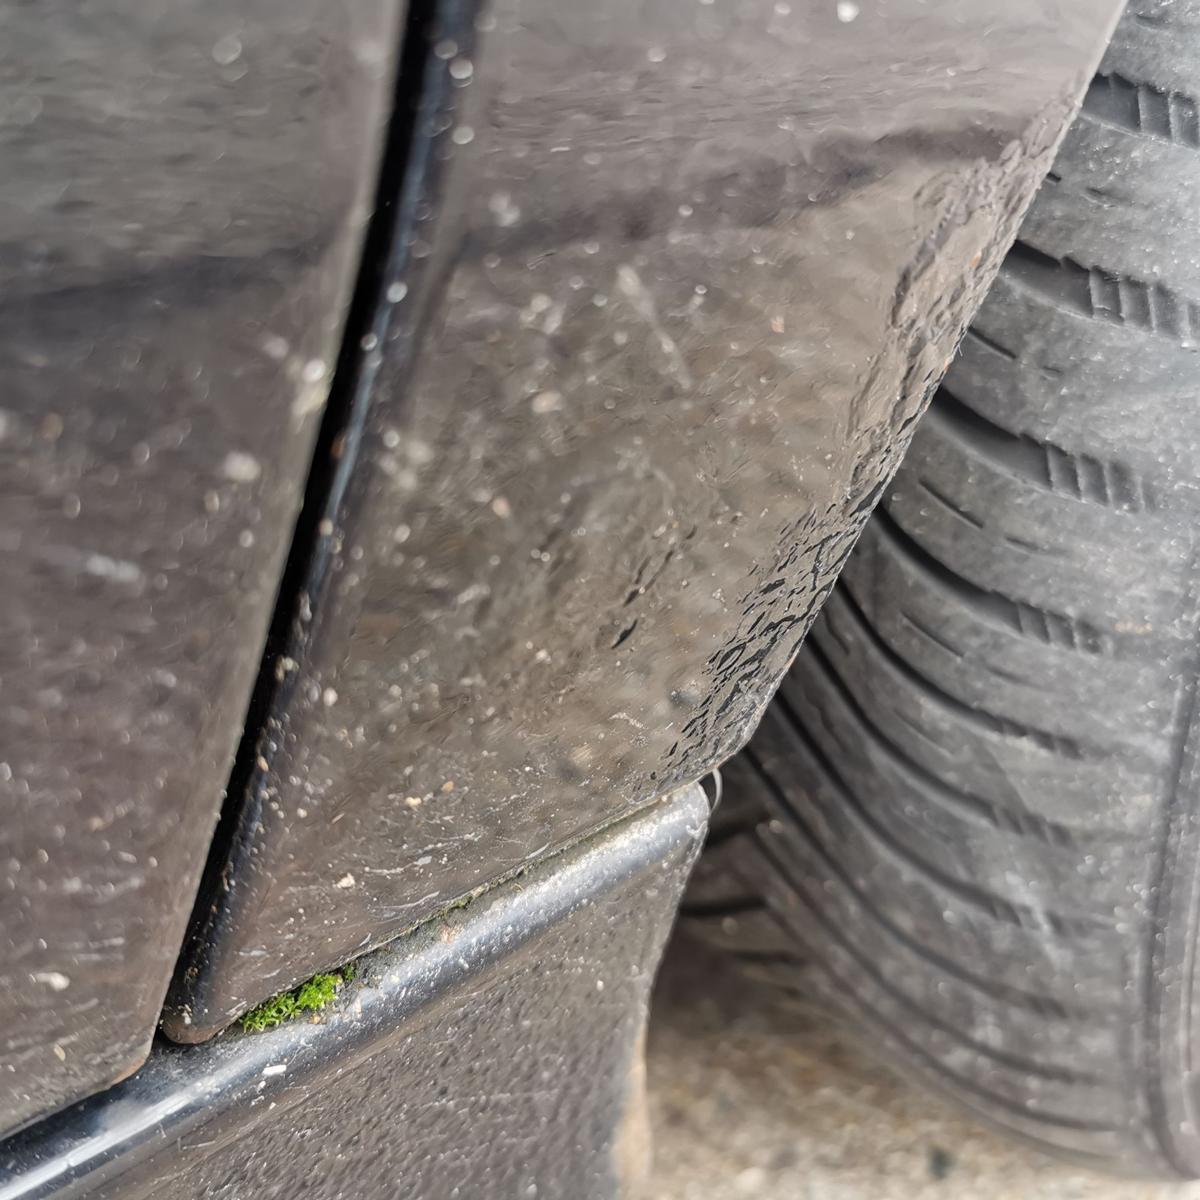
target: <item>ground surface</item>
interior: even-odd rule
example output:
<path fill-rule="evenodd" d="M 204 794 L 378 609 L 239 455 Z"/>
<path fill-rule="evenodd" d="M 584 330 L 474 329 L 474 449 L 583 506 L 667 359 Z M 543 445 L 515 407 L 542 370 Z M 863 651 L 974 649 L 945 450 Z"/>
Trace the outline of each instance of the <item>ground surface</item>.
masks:
<path fill-rule="evenodd" d="M 872 1060 L 863 1047 L 819 1013 L 805 1014 L 777 1002 L 703 950 L 678 942 L 668 957 L 658 989 L 649 1042 L 650 1104 L 656 1150 L 650 1200 L 971 1200 L 1200 1200 L 1200 1186 L 1114 1181 L 1052 1160 L 963 1119 L 949 1106 L 908 1085 Z"/>

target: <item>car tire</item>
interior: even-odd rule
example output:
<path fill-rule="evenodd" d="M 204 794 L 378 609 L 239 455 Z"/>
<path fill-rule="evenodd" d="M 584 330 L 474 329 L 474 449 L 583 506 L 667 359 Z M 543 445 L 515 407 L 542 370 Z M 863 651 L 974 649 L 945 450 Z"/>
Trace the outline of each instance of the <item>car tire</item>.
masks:
<path fill-rule="evenodd" d="M 1200 3 L 1133 1 L 1019 236 L 894 480 L 751 745 L 726 771 L 726 798 L 688 902 L 688 923 L 778 986 L 830 997 L 902 1068 L 1006 1129 L 1096 1166 L 1159 1176 L 1200 1176 L 1196 951 L 1200 888 L 1200 720 L 1197 713 L 1200 475 Z"/>

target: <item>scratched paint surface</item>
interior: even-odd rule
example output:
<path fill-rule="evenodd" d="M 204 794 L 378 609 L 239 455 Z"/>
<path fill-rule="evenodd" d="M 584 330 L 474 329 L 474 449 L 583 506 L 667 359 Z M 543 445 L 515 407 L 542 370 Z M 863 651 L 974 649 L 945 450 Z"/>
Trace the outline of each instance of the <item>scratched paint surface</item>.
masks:
<path fill-rule="evenodd" d="M 349 5 L 265 0 L 195 5 L 169 0 L 7 5 L 0 22 L 0 532 L 4 564 L 0 595 L 0 1133 L 126 1074 L 144 1057 L 192 902 L 240 727 L 322 407 L 374 163 L 396 13 L 384 0 Z"/>
<path fill-rule="evenodd" d="M 199 1039 L 266 995 L 388 939 L 451 900 L 715 765 L 744 740 L 808 626 L 981 294 L 1100 49 L 1112 14 L 1089 3 L 863 3 L 502 3 L 476 32 L 443 36 L 433 54 L 453 81 L 451 105 L 427 124 L 447 173 L 410 234 L 410 269 L 389 288 L 393 338 L 363 349 L 384 357 L 349 503 L 331 517 L 332 566 L 297 610 L 295 652 L 278 665 L 288 696 L 271 713 L 234 851 L 235 869 L 193 948 L 192 972 L 171 1003 L 170 1035 Z M 411 365 L 406 321 L 419 323 L 421 352 Z"/>

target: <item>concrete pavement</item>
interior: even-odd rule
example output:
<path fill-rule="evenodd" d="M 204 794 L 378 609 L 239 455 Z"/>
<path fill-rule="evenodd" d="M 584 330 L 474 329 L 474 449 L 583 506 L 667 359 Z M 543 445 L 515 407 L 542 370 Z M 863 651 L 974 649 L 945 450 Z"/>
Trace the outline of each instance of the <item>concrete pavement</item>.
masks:
<path fill-rule="evenodd" d="M 649 1196 L 654 1200 L 1152 1200 L 1200 1200 L 1200 1186 L 1112 1180 L 1051 1159 L 959 1116 L 952 1107 L 909 1085 L 874 1060 L 825 1014 L 801 1011 L 742 978 L 720 958 L 677 939 L 660 978 L 648 1045 L 648 1075 L 656 1160 Z"/>

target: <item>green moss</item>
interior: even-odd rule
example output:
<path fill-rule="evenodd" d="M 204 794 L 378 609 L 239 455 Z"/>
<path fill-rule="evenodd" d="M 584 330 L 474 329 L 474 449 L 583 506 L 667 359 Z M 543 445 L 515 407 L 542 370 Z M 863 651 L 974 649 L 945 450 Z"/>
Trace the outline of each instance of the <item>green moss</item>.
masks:
<path fill-rule="evenodd" d="M 277 1027 L 303 1013 L 321 1011 L 334 999 L 342 986 L 355 977 L 354 964 L 348 964 L 337 971 L 318 974 L 295 988 L 271 998 L 242 1016 L 241 1025 L 244 1032 L 260 1032 Z"/>
<path fill-rule="evenodd" d="M 342 978 L 329 974 L 318 974 L 297 989 L 295 1002 L 297 1010 L 310 1011 L 319 1011 L 334 999 Z"/>

